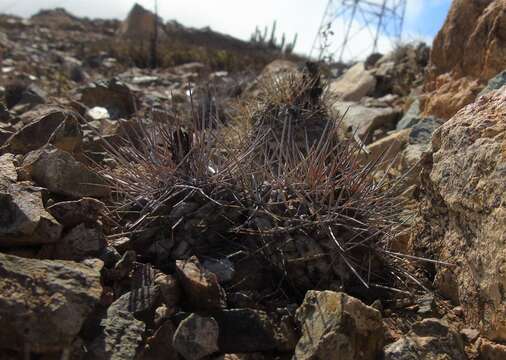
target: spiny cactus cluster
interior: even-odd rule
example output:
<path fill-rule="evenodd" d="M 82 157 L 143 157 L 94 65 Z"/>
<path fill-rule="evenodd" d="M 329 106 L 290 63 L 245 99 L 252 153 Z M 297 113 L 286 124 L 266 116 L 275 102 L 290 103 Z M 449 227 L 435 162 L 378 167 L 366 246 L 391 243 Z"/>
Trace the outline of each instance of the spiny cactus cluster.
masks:
<path fill-rule="evenodd" d="M 252 43 L 260 46 L 279 51 L 285 54 L 292 54 L 296 45 L 298 37 L 298 34 L 295 34 L 292 42 L 288 43 L 286 37 L 285 33 L 283 33 L 279 44 L 276 35 L 277 23 L 278 22 L 274 21 L 272 27 L 269 33 L 269 27 L 265 27 L 263 33 L 257 25 L 255 30 L 252 34 L 250 40 Z"/>

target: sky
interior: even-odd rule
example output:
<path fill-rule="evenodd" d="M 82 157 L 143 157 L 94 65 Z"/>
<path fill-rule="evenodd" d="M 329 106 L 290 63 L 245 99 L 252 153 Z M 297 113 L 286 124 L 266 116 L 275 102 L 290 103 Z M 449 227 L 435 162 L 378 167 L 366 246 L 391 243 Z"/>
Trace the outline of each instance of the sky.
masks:
<path fill-rule="evenodd" d="M 158 0 L 159 14 L 166 20 L 176 20 L 184 25 L 198 28 L 209 26 L 214 30 L 247 40 L 257 25 L 262 29 L 277 20 L 278 37 L 284 32 L 289 40 L 298 32 L 297 53 L 310 54 L 315 36 L 318 31 L 328 0 Z M 0 0 L 0 13 L 8 13 L 28 17 L 43 8 L 63 7 L 75 15 L 96 18 L 125 18 L 131 7 L 136 2 L 152 10 L 155 0 Z M 411 41 L 422 40 L 430 43 L 443 23 L 452 0 L 407 0 L 407 5 L 403 41 Z M 369 49 L 372 43 L 372 37 L 367 30 L 355 33 L 361 26 L 358 21 L 351 26 L 353 35 L 352 46 L 355 50 L 344 55 L 351 58 L 362 56 L 362 48 Z M 344 36 L 344 19 L 339 19 L 334 28 L 334 35 L 328 39 L 333 44 L 340 44 Z M 387 36 L 382 36 L 378 43 L 378 51 L 385 52 L 392 48 L 392 43 Z M 370 0 L 381 4 L 384 0 Z M 334 4 L 339 4 L 342 0 L 334 0 Z M 387 0 L 389 4 L 400 0 Z"/>

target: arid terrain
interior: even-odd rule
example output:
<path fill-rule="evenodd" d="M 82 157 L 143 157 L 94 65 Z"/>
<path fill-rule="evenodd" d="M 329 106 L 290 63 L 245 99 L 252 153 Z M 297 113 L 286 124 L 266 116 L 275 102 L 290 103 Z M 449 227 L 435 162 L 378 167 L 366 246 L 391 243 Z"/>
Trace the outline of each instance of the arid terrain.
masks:
<path fill-rule="evenodd" d="M 124 21 L 79 18 L 62 9 L 44 10 L 28 19 L 0 13 L 0 359 L 123 360 L 257 360 L 268 359 L 329 360 L 506 359 L 506 34 L 506 0 L 454 0 L 447 18 L 432 44 L 406 43 L 387 54 L 372 54 L 366 60 L 347 64 L 312 61 L 293 52 L 295 41 L 256 31 L 249 42 L 207 29 L 193 29 L 173 21 L 167 22 L 136 4 Z"/>

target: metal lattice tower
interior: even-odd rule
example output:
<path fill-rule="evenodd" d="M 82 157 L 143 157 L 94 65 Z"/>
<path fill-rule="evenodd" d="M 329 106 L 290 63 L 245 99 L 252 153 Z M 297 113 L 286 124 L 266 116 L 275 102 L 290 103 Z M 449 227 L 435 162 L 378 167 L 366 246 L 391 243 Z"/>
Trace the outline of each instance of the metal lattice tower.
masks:
<path fill-rule="evenodd" d="M 338 55 L 338 60 L 342 61 L 345 54 L 350 52 L 350 46 L 355 48 L 365 45 L 353 41 L 360 35 L 362 40 L 368 39 L 362 52 L 373 53 L 377 51 L 379 38 L 384 36 L 394 43 L 401 41 L 407 0 L 329 0 L 327 5 L 316 37 L 310 55 L 318 55 L 319 60 L 332 56 Z M 343 36 L 338 45 L 332 43 L 330 32 Z M 337 31 L 336 26 L 341 26 Z"/>

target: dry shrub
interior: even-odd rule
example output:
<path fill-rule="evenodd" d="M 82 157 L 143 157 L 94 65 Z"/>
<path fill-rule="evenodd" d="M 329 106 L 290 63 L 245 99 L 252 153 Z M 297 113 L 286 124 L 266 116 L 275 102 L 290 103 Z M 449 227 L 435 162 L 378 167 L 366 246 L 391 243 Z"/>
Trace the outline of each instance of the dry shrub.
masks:
<path fill-rule="evenodd" d="M 413 261 L 420 259 L 390 251 L 391 241 L 403 230 L 402 178 L 374 177 L 383 157 L 366 164 L 360 161 L 360 146 L 355 140 L 338 137 L 339 121 L 330 117 L 322 100 L 322 88 L 316 68 L 309 66 L 304 75 L 275 80 L 256 104 L 250 107 L 248 132 L 229 148 L 221 135 L 232 132 L 219 126 L 213 129 L 205 128 L 208 120 L 193 114 L 193 125 L 182 128 L 177 123 L 142 125 L 139 135 L 144 140 L 138 143 L 126 138 L 122 146 L 110 147 L 110 152 L 119 164 L 116 170 L 107 174 L 116 190 L 116 213 L 119 234 L 131 234 L 138 249 L 161 266 L 170 259 L 185 257 L 191 254 L 227 256 L 242 249 L 252 256 L 260 255 L 274 268 L 284 284 L 302 296 L 307 289 L 343 289 L 362 296 L 378 296 L 378 291 L 408 292 L 424 286 L 410 273 Z"/>

